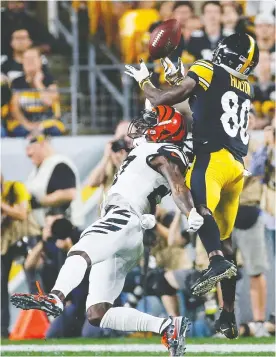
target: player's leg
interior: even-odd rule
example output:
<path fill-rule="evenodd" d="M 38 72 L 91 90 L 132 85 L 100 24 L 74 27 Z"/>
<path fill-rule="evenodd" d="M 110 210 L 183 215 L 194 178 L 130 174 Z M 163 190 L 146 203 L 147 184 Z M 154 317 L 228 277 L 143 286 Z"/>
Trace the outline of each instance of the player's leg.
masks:
<path fill-rule="evenodd" d="M 185 336 L 188 326 L 188 320 L 182 317 L 172 318 L 161 318 L 150 315 L 128 307 L 113 307 L 113 303 L 119 295 L 123 288 L 127 272 L 131 267 L 125 259 L 117 255 L 112 258 L 98 264 L 92 267 L 89 278 L 89 294 L 87 300 L 87 312 L 88 320 L 92 325 L 122 331 L 147 331 L 157 333 L 162 335 L 167 346 L 173 353 L 173 355 L 182 355 L 185 343 L 184 342 Z"/>
<path fill-rule="evenodd" d="M 243 177 L 238 175 L 236 180 L 222 192 L 221 199 L 214 213 L 215 218 L 218 224 L 221 236 L 221 245 L 223 253 L 226 259 L 236 264 L 232 243 L 231 234 L 233 230 L 238 210 L 239 203 L 239 199 L 243 186 Z M 228 279 L 221 280 L 221 287 L 223 299 L 223 308 L 219 318 L 216 322 L 216 329 L 228 338 L 232 339 L 238 337 L 238 330 L 235 317 L 234 310 L 236 286 L 236 276 L 233 276 Z M 237 163 L 238 167 L 241 164 Z"/>
<path fill-rule="evenodd" d="M 222 188 L 228 180 L 229 174 L 228 152 L 222 150 L 215 153 L 201 155 L 197 157 L 187 177 L 187 185 L 191 190 L 195 205 L 198 211 L 204 218 L 204 223 L 198 232 L 201 240 L 208 254 L 210 262 L 208 269 L 206 269 L 193 287 L 193 293 L 197 295 L 203 294 L 215 287 L 218 282 L 225 278 L 229 278 L 237 273 L 234 265 L 227 260 L 225 258 L 221 248 L 220 237 L 220 231 L 214 215 L 214 213 L 220 201 Z"/>
<path fill-rule="evenodd" d="M 126 240 L 128 245 L 136 244 L 130 237 L 129 233 L 136 224 L 141 230 L 138 218 L 129 211 L 115 207 L 108 212 L 105 217 L 101 218 L 86 229 L 83 233 L 81 238 L 70 250 L 63 266 L 60 271 L 54 287 L 49 295 L 43 295 L 41 292 L 39 295 L 27 294 L 15 294 L 10 298 L 14 305 L 23 309 L 40 309 L 57 317 L 63 310 L 63 302 L 66 297 L 72 290 L 78 286 L 83 279 L 87 269 L 93 265 L 112 257 L 117 251 L 126 247 Z"/>
<path fill-rule="evenodd" d="M 213 213 L 220 199 L 220 194 L 223 182 L 223 178 L 217 167 L 213 163 L 213 154 L 202 154 L 195 157 L 195 160 L 191 168 L 188 172 L 186 178 L 186 183 L 189 189 L 190 188 L 195 205 L 198 211 L 204 218 L 204 223 L 198 232 L 199 235 L 204 247 L 208 254 L 209 258 L 217 254 L 222 255 L 220 243 L 220 235 L 218 227 L 213 216 Z"/>

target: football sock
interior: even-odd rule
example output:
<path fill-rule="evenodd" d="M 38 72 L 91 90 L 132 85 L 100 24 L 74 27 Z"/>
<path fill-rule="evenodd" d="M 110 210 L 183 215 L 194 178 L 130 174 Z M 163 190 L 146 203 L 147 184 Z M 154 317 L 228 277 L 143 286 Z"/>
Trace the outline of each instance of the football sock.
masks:
<path fill-rule="evenodd" d="M 85 274 L 87 267 L 87 262 L 82 256 L 78 255 L 68 256 L 58 275 L 55 285 L 52 290 L 56 293 L 56 291 L 60 291 L 65 297 L 75 288 L 81 283 Z"/>
<path fill-rule="evenodd" d="M 220 282 L 223 298 L 223 309 L 230 312 L 234 311 L 235 295 L 236 289 L 236 285 L 237 277 L 235 276 L 228 279 L 224 279 Z M 233 255 L 225 255 L 225 259 L 229 261 L 233 261 Z M 236 262 L 234 260 L 234 262 L 236 266 Z"/>
<path fill-rule="evenodd" d="M 198 233 L 204 247 L 208 254 L 213 251 L 217 250 L 221 250 L 220 234 L 219 229 L 212 215 L 204 215 L 204 223 L 198 231 Z"/>
<path fill-rule="evenodd" d="M 171 321 L 170 319 L 159 318 L 148 314 L 144 313 L 132 308 L 122 307 L 115 307 L 109 309 L 105 314 L 101 320 L 100 327 L 105 328 L 110 328 L 115 330 L 124 331 L 131 331 L 129 332 L 138 331 L 144 331 L 157 333 L 161 334 L 163 330 L 170 325 Z"/>

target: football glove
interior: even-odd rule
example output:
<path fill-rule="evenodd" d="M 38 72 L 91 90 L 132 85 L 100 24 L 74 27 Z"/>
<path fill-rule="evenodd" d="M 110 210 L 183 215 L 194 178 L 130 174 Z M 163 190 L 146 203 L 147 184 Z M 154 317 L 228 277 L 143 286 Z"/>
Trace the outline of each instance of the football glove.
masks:
<path fill-rule="evenodd" d="M 184 79 L 185 69 L 180 57 L 178 59 L 178 67 L 176 68 L 175 66 L 168 57 L 160 59 L 161 65 L 163 66 L 165 74 L 165 80 L 171 85 L 178 85 Z"/>
<path fill-rule="evenodd" d="M 188 228 L 187 232 L 194 232 L 198 231 L 198 229 L 202 226 L 204 222 L 204 218 L 199 214 L 197 212 L 195 208 L 192 208 L 188 217 L 188 224 L 189 228 Z"/>
<path fill-rule="evenodd" d="M 150 81 L 150 76 L 151 78 L 152 73 L 150 73 L 146 66 L 146 65 L 142 59 L 138 62 L 140 62 L 140 69 L 137 70 L 137 69 L 130 65 L 125 65 L 126 70 L 125 73 L 130 76 L 134 78 L 139 84 L 140 87 L 143 88 L 143 86 L 146 82 Z"/>

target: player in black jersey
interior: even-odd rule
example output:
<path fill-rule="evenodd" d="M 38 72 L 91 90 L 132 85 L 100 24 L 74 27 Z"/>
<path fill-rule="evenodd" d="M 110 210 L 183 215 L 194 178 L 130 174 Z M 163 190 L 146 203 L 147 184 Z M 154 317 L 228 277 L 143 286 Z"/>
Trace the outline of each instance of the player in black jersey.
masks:
<path fill-rule="evenodd" d="M 167 81 L 173 86 L 166 90 L 160 90 L 154 87 L 150 81 L 150 75 L 144 62 L 140 62 L 140 70 L 127 66 L 127 73 L 138 81 L 146 96 L 153 106 L 162 104 L 173 105 L 181 102 L 188 98 L 193 115 L 193 136 L 195 159 L 186 177 L 186 184 L 191 190 L 195 204 L 200 214 L 204 216 L 204 223 L 198 232 L 210 260 L 209 268 L 203 272 L 193 289 L 194 294 L 204 294 L 221 281 L 224 304 L 223 309 L 217 324 L 217 329 L 229 338 L 237 338 L 238 332 L 235 320 L 234 309 L 236 276 L 236 265 L 230 261 L 234 260 L 230 236 L 233 228 L 237 213 L 240 194 L 243 188 L 244 174 L 243 158 L 247 153 L 249 137 L 247 132 L 248 122 L 248 115 L 253 97 L 252 88 L 248 80 L 248 76 L 259 62 L 259 51 L 255 40 L 247 34 L 234 34 L 221 41 L 214 52 L 212 61 L 198 60 L 193 64 L 185 77 L 183 75 L 183 66 L 180 61 L 178 70 L 167 58 L 161 61 L 164 67 Z"/>

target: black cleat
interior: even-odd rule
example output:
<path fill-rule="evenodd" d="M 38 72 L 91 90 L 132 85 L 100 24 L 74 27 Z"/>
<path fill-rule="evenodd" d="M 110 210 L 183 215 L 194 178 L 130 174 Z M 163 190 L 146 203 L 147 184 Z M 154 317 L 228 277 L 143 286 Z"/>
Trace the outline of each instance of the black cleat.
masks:
<path fill-rule="evenodd" d="M 229 339 L 234 339 L 238 338 L 238 334 L 239 335 L 234 312 L 228 312 L 224 310 L 222 310 L 220 316 L 218 320 L 216 320 L 215 325 L 216 332 L 220 332 L 221 333 Z"/>
<path fill-rule="evenodd" d="M 195 295 L 202 295 L 213 289 L 217 284 L 217 283 L 226 278 L 230 279 L 232 277 L 237 275 L 237 270 L 236 266 L 232 263 L 226 260 L 226 259 L 222 257 L 218 260 L 211 260 L 210 265 L 209 263 L 208 269 L 203 270 L 201 276 L 192 287 L 192 293 Z"/>

